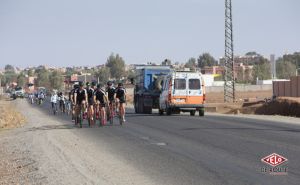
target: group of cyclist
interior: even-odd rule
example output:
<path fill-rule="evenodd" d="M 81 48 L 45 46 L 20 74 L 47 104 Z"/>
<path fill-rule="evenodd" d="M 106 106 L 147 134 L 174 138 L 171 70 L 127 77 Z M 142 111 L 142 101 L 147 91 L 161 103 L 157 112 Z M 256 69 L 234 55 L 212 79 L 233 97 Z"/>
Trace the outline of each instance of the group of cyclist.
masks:
<path fill-rule="evenodd" d="M 40 91 L 41 92 L 30 93 L 28 96 L 29 101 L 32 105 L 35 101 L 35 103 L 41 105 L 43 102 L 46 96 L 44 92 Z"/>
<path fill-rule="evenodd" d="M 73 89 L 69 93 L 69 99 L 71 103 L 72 107 L 72 120 L 74 120 L 75 124 L 79 124 L 77 119 L 81 114 L 83 119 L 88 119 L 90 125 L 95 125 L 95 119 L 100 119 L 101 125 L 105 125 L 107 120 L 112 121 L 114 115 L 116 115 L 119 111 L 119 117 L 121 122 L 125 122 L 125 111 L 126 95 L 126 91 L 122 83 L 119 83 L 117 87 L 114 87 L 112 81 L 107 82 L 107 86 L 103 88 L 101 84 L 97 84 L 94 82 L 91 83 L 87 82 L 84 87 L 84 82 L 79 82 L 79 84 L 74 85 Z"/>
<path fill-rule="evenodd" d="M 59 110 L 60 108 L 61 113 L 68 113 L 68 115 L 71 111 L 71 107 L 70 102 L 65 96 L 63 92 L 58 92 L 54 91 L 51 96 L 51 100 L 49 101 L 51 101 L 53 113 L 56 114 L 57 110 L 57 105 L 59 105 Z"/>

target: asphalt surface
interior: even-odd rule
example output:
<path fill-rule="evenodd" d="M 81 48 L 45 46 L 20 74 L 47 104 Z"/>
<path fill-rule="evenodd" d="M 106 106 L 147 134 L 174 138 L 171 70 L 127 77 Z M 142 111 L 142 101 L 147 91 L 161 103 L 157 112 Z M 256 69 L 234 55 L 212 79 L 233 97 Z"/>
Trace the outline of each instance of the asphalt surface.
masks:
<path fill-rule="evenodd" d="M 69 116 L 59 114 L 55 116 L 51 114 L 49 104 L 45 103 L 41 108 L 54 119 L 60 120 L 62 125 L 71 128 L 75 128 L 70 130 L 78 135 L 86 142 L 98 140 L 104 141 L 110 145 L 110 152 L 121 157 L 136 169 L 155 181 L 158 184 L 204 184 L 204 185 L 215 184 L 300 184 L 300 119 L 293 119 L 294 123 L 278 121 L 276 117 L 269 117 L 269 119 L 259 119 L 264 117 L 257 116 L 258 119 L 248 118 L 241 116 L 228 116 L 209 114 L 202 117 L 185 115 L 160 116 L 156 113 L 150 115 L 138 114 L 134 114 L 132 109 L 127 109 L 126 123 L 121 127 L 118 123 L 118 118 L 115 119 L 115 124 L 102 127 L 92 128 L 88 128 L 85 121 L 84 128 L 80 129 L 74 126 Z M 272 175 L 267 172 L 262 172 L 262 168 L 267 168 L 269 171 L 270 166 L 260 161 L 264 157 L 272 153 L 277 153 L 288 159 L 289 161 L 277 167 L 287 170 L 287 174 L 276 175 Z M 34 109 L 39 106 L 33 105 Z M 93 147 L 98 147 L 96 143 Z M 295 123 L 299 120 L 299 124 Z"/>

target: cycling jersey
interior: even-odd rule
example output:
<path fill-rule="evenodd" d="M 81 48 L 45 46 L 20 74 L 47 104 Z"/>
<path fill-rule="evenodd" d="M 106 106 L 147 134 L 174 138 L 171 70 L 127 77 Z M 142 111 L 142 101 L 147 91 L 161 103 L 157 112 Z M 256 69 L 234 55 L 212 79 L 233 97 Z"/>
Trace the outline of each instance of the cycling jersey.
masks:
<path fill-rule="evenodd" d="M 116 89 L 113 87 L 108 87 L 106 91 L 108 94 L 108 98 L 110 102 L 114 101 L 114 96 L 116 92 Z"/>
<path fill-rule="evenodd" d="M 51 96 L 51 103 L 57 103 L 58 98 L 59 97 L 55 94 Z"/>
<path fill-rule="evenodd" d="M 93 105 L 94 103 L 94 97 L 93 99 L 94 93 L 94 89 L 93 88 L 90 88 L 86 89 L 88 97 L 88 103 L 89 105 Z"/>
<path fill-rule="evenodd" d="M 125 88 L 121 87 L 118 87 L 116 90 L 116 98 L 118 98 L 120 102 L 121 103 L 125 103 L 126 101 L 125 96 L 126 92 Z"/>
<path fill-rule="evenodd" d="M 87 94 L 86 89 L 82 89 L 78 88 L 75 92 L 77 95 L 77 103 L 79 106 L 82 102 L 83 101 L 87 100 L 86 99 Z"/>
<path fill-rule="evenodd" d="M 96 101 L 99 101 L 102 106 L 105 106 L 105 93 L 101 88 L 100 90 L 96 90 L 95 93 Z"/>

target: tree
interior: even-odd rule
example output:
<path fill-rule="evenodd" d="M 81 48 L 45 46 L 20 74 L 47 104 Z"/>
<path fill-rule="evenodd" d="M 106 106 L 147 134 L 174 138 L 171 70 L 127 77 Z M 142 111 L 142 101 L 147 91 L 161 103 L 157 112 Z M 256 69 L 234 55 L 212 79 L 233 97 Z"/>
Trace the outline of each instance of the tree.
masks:
<path fill-rule="evenodd" d="M 276 61 L 277 65 L 276 69 L 277 75 L 277 77 L 280 78 L 284 79 L 288 79 L 292 76 L 295 76 L 296 74 L 296 63 L 295 65 L 292 61 L 286 60 L 282 59 L 284 58 L 280 58 Z"/>
<path fill-rule="evenodd" d="M 103 67 L 96 72 L 95 73 L 95 77 L 98 79 L 99 83 L 103 85 L 106 84 L 110 77 L 110 69 L 107 67 Z"/>
<path fill-rule="evenodd" d="M 133 84 L 135 80 L 136 76 L 136 74 L 134 70 L 130 70 L 128 71 L 127 72 L 127 80 L 128 80 Z"/>
<path fill-rule="evenodd" d="M 120 55 L 118 54 L 115 55 L 112 53 L 107 60 L 106 67 L 107 67 L 111 70 L 110 71 L 111 76 L 117 80 L 119 80 L 124 76 L 125 72 L 125 63 L 122 57 L 118 56 Z"/>
<path fill-rule="evenodd" d="M 5 66 L 5 72 L 14 72 L 15 74 L 15 69 L 12 65 L 8 64 Z"/>
<path fill-rule="evenodd" d="M 213 56 L 212 56 L 208 53 L 203 53 L 202 56 L 201 54 L 197 60 L 198 62 L 198 67 L 203 68 L 206 66 L 213 66 L 217 65 L 217 61 L 215 60 Z"/>
<path fill-rule="evenodd" d="M 258 53 L 254 51 L 249 51 L 251 52 L 248 52 L 244 55 L 249 56 L 260 56 L 260 54 L 258 54 Z"/>
<path fill-rule="evenodd" d="M 45 69 L 41 69 L 37 71 L 37 78 L 36 85 L 39 87 L 44 87 L 48 88 L 50 87 L 49 76 L 49 71 Z"/>
<path fill-rule="evenodd" d="M 4 75 L 0 73 L 0 87 L 5 85 L 5 76 Z"/>
<path fill-rule="evenodd" d="M 163 66 L 170 66 L 172 64 L 171 60 L 167 59 L 165 59 L 162 63 Z"/>
<path fill-rule="evenodd" d="M 298 67 L 296 68 L 300 68 L 300 52 L 296 52 L 293 54 L 289 54 L 283 55 L 283 59 L 284 61 L 288 61 L 292 63 L 296 66 Z"/>
<path fill-rule="evenodd" d="M 28 76 L 30 77 L 34 76 L 34 72 L 33 69 L 29 69 L 27 73 Z"/>
<path fill-rule="evenodd" d="M 24 74 L 22 73 L 20 74 L 19 74 L 17 78 L 17 82 L 18 86 L 23 87 L 24 86 L 26 82 L 26 78 Z"/>
<path fill-rule="evenodd" d="M 253 71 L 253 75 L 254 79 L 253 83 L 257 78 L 260 80 L 264 80 L 269 79 L 271 78 L 270 63 L 267 59 L 262 60 L 259 64 L 255 65 L 254 64 Z"/>
<path fill-rule="evenodd" d="M 49 77 L 50 83 L 50 87 L 53 89 L 61 90 L 63 86 L 64 78 L 60 72 L 56 70 L 52 72 Z"/>
<path fill-rule="evenodd" d="M 186 68 L 191 68 L 189 69 L 194 70 L 196 67 L 196 59 L 194 58 L 190 58 L 185 65 Z"/>
<path fill-rule="evenodd" d="M 244 74 L 244 81 L 245 83 L 249 83 L 253 81 L 253 77 L 251 71 L 252 73 L 252 70 L 248 68 L 246 68 Z"/>

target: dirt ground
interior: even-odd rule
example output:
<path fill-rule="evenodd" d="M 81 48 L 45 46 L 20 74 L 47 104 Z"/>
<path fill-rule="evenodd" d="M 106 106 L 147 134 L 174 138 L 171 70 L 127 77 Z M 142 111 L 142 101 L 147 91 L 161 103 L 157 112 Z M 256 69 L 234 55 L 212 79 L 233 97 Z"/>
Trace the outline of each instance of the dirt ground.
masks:
<path fill-rule="evenodd" d="M 3 96 L 1 96 L 0 99 L 0 129 L 7 128 L 12 128 L 21 127 L 26 121 L 25 117 L 20 113 L 18 112 L 12 102 L 13 100 Z"/>
<path fill-rule="evenodd" d="M 257 99 L 256 101 L 250 101 L 246 102 L 226 103 L 211 103 L 207 104 L 207 111 L 210 112 L 215 112 L 225 114 L 247 114 L 268 115 L 280 115 L 285 116 L 300 117 L 300 98 L 284 97 L 279 97 L 274 100 L 267 102 L 266 101 Z"/>
<path fill-rule="evenodd" d="M 83 138 L 78 135 L 79 132 L 94 132 L 92 128 L 83 130 L 75 128 L 71 121 L 65 121 L 62 119 L 57 119 L 41 110 L 27 103 L 25 99 L 19 99 L 11 102 L 17 107 L 20 112 L 26 116 L 27 124 L 21 127 L 12 129 L 0 129 L 0 185 L 13 184 L 51 184 L 55 185 L 62 184 L 147 184 L 156 184 L 144 174 L 136 169 L 121 157 L 112 152 L 111 144 L 100 140 L 92 141 L 88 138 Z"/>

